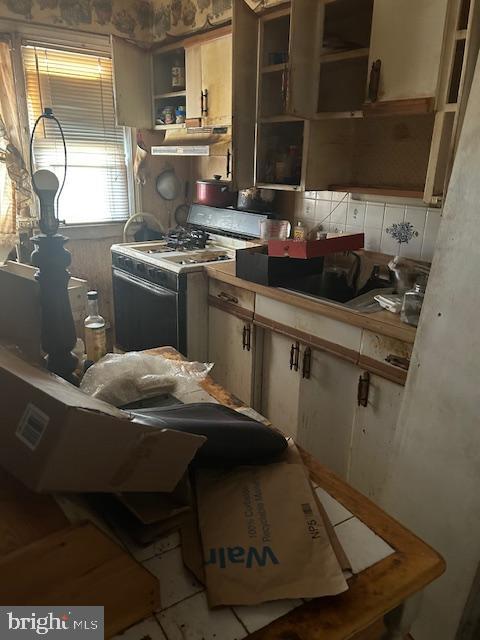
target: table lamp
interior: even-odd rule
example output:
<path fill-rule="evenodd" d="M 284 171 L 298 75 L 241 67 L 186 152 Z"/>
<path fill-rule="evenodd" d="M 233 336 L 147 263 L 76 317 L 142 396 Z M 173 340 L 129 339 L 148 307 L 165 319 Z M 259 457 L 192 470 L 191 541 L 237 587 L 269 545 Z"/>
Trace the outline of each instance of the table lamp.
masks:
<path fill-rule="evenodd" d="M 31 264 L 39 268 L 35 275 L 40 289 L 41 324 L 41 340 L 42 348 L 46 354 L 46 365 L 49 370 L 70 382 L 77 383 L 74 373 L 78 362 L 76 357 L 72 352 L 76 342 L 76 334 L 68 292 L 69 273 L 67 269 L 71 262 L 71 255 L 64 246 L 68 239 L 64 236 L 57 233 L 59 224 L 58 211 L 58 201 L 65 182 L 67 166 L 67 151 L 62 127 L 50 108 L 45 108 L 44 112 L 38 117 L 33 128 L 30 140 L 30 171 L 33 189 L 39 200 L 40 208 L 39 228 L 42 233 L 31 238 L 36 248 L 31 255 Z M 64 149 L 64 175 L 61 187 L 56 175 L 52 172 L 44 169 L 33 171 L 33 144 L 35 131 L 39 122 L 44 119 L 55 122 L 60 131 Z"/>

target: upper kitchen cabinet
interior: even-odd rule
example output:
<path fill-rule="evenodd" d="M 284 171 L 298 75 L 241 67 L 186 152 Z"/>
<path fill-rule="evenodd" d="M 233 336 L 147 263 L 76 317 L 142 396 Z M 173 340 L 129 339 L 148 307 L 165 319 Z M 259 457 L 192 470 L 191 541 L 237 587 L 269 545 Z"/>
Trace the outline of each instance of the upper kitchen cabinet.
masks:
<path fill-rule="evenodd" d="M 371 31 L 374 0 L 337 0 L 325 4 L 325 8 L 319 69 L 313 68 L 315 77 L 319 74 L 317 99 L 313 113 L 321 117 L 327 117 L 330 113 L 336 115 L 343 114 L 347 115 L 362 109 L 366 96 L 366 87 L 368 75 Z"/>
<path fill-rule="evenodd" d="M 153 124 L 152 79 L 152 60 L 149 52 L 118 37 L 111 36 L 114 90 L 116 121 L 118 125 L 140 128 L 151 128 Z"/>
<path fill-rule="evenodd" d="M 230 126 L 232 117 L 232 40 L 229 27 L 203 35 L 200 41 L 198 37 L 167 45 L 159 49 L 146 50 L 117 37 L 111 38 L 114 73 L 115 103 L 117 124 L 138 128 L 152 128 L 164 130 L 172 128 L 186 128 L 185 119 L 197 119 L 193 126 Z"/>
<path fill-rule="evenodd" d="M 372 76 L 370 80 L 370 98 L 372 102 L 382 102 L 417 99 L 436 99 L 441 69 L 445 30 L 449 0 L 375 0 L 373 8 L 369 61 Z"/>
<path fill-rule="evenodd" d="M 186 111 L 188 119 L 199 119 L 199 125 L 214 126 L 230 126 L 232 117 L 232 38 L 230 34 L 191 46 L 186 45 L 185 53 L 186 65 Z"/>

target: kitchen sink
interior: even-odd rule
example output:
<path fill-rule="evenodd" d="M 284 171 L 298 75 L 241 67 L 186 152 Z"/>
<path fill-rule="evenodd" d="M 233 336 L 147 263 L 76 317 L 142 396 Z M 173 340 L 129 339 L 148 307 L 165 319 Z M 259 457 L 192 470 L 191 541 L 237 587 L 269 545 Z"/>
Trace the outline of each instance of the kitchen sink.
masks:
<path fill-rule="evenodd" d="M 394 293 L 394 288 L 389 281 L 376 278 L 369 281 L 357 295 L 353 288 L 347 285 L 345 278 L 340 274 L 330 273 L 326 278 L 324 272 L 305 277 L 300 281 L 291 284 L 283 289 L 304 295 L 310 298 L 320 299 L 342 307 L 363 313 L 373 313 L 381 310 L 380 306 L 373 297 L 381 293 L 388 295 Z"/>

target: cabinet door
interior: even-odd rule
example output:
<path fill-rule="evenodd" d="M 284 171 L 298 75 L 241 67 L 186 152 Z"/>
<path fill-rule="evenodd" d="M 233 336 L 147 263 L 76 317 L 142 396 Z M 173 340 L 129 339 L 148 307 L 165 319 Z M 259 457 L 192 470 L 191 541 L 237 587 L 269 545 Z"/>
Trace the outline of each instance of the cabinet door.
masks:
<path fill-rule="evenodd" d="M 290 366 L 291 348 L 296 345 L 292 339 L 271 331 L 266 331 L 264 336 L 263 353 L 263 366 L 261 404 L 261 413 L 269 419 L 275 427 L 282 431 L 288 436 L 296 437 L 298 425 L 298 410 L 300 386 L 300 373 Z"/>
<path fill-rule="evenodd" d="M 440 67 L 448 0 L 375 0 L 373 14 L 369 61 L 370 65 L 377 60 L 381 60 L 380 82 L 378 100 L 383 101 L 430 97 L 436 96 Z"/>
<path fill-rule="evenodd" d="M 204 118 L 204 125 L 230 125 L 232 114 L 232 36 L 227 36 L 206 42 L 201 45 L 201 68 L 202 88 L 207 94 L 204 99 L 207 112 Z"/>
<path fill-rule="evenodd" d="M 291 8 L 289 54 L 289 71 L 287 93 L 286 110 L 289 114 L 301 117 L 307 117 L 317 112 L 319 89 L 320 59 L 323 40 L 324 6 L 322 2 L 311 2 L 311 0 L 292 0 Z"/>
<path fill-rule="evenodd" d="M 348 480 L 357 489 L 375 501 L 379 500 L 388 470 L 390 459 L 391 448 L 404 391 L 402 386 L 375 375 L 371 375 L 367 407 L 357 407 L 352 442 L 350 471 Z"/>
<path fill-rule="evenodd" d="M 190 119 L 202 117 L 201 103 L 202 101 L 201 95 L 202 89 L 201 45 L 193 45 L 195 46 L 186 47 L 185 52 L 186 82 L 186 117 Z"/>
<path fill-rule="evenodd" d="M 214 380 L 246 404 L 252 406 L 254 363 L 255 337 L 253 325 L 216 307 L 209 306 L 209 340 L 208 359 L 215 364 L 211 374 Z M 245 335 L 250 330 L 250 336 Z"/>
<path fill-rule="evenodd" d="M 298 442 L 317 459 L 342 477 L 347 478 L 352 429 L 355 415 L 359 370 L 355 365 L 336 356 L 307 347 L 303 352 L 302 356 L 299 415 Z"/>
<path fill-rule="evenodd" d="M 233 8 L 232 29 L 233 34 L 232 39 L 233 52 L 232 67 L 232 137 L 233 159 L 233 189 L 238 190 L 252 187 L 255 182 L 255 144 L 257 85 L 258 31 L 258 19 L 256 15 L 248 6 L 244 0 L 234 0 Z"/>
<path fill-rule="evenodd" d="M 118 125 L 139 128 L 152 128 L 154 120 L 153 113 L 152 90 L 152 65 L 151 54 L 120 38 L 111 35 L 114 94 L 116 121 Z"/>

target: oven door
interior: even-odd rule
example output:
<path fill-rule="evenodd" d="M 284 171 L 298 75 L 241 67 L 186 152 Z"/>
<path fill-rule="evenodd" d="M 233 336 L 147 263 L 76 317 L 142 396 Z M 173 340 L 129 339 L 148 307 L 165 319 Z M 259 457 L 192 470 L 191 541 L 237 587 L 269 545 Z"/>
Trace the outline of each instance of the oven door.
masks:
<path fill-rule="evenodd" d="M 117 269 L 113 267 L 112 272 L 114 302 L 116 345 L 126 351 L 147 349 L 162 346 L 172 346 L 182 353 L 186 351 L 185 319 L 183 318 L 185 305 L 184 293 L 170 290 Z"/>

